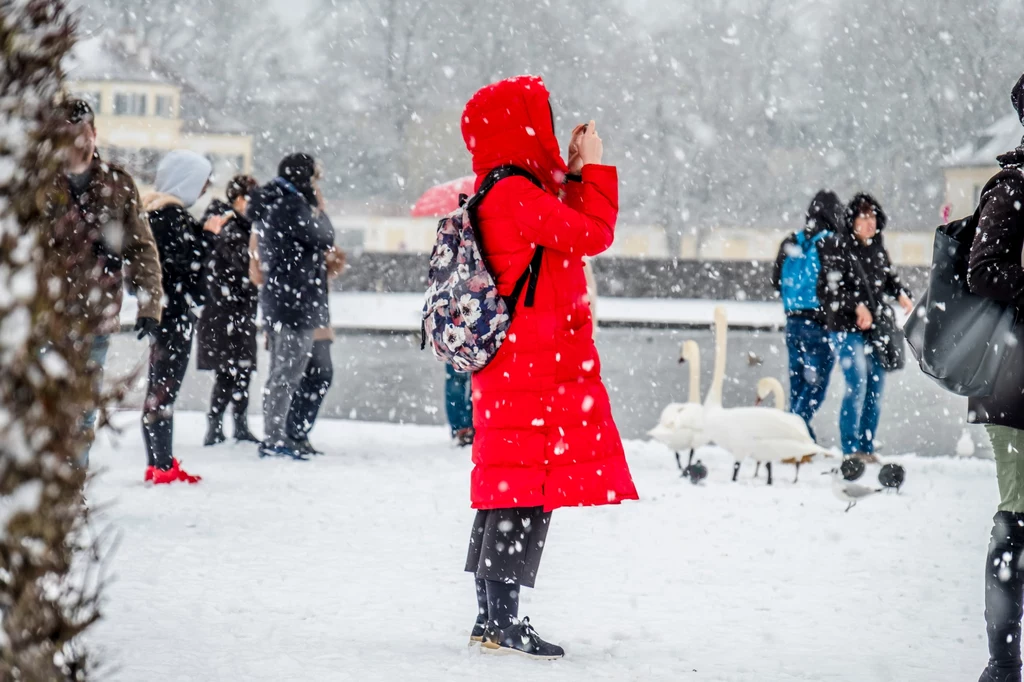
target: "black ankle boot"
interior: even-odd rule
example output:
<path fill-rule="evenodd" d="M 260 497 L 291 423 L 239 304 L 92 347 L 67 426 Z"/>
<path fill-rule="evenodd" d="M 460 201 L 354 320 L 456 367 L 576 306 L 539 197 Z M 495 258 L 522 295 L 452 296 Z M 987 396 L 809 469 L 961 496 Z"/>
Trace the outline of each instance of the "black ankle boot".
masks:
<path fill-rule="evenodd" d="M 247 415 L 244 413 L 234 415 L 234 437 L 237 442 L 248 442 L 257 443 L 261 442 L 249 429 L 247 422 Z"/>
<path fill-rule="evenodd" d="M 985 614 L 990 655 L 990 661 L 978 682 L 1021 682 L 1021 638 L 1022 594 L 1024 590 L 1024 575 L 1019 566 L 1024 546 L 1024 515 L 1010 512 L 998 512 L 995 517 L 987 559 L 985 578 L 986 602 Z"/>
<path fill-rule="evenodd" d="M 222 416 L 208 415 L 208 429 L 204 441 L 204 446 L 211 446 L 222 443 L 226 440 L 223 430 Z"/>
<path fill-rule="evenodd" d="M 517 619 L 508 627 L 502 630 L 498 630 L 493 623 L 489 623 L 483 635 L 481 645 L 483 653 L 491 654 L 516 654 L 535 659 L 546 660 L 556 660 L 564 657 L 565 653 L 562 647 L 543 640 L 529 622 L 529 617 L 521 620 Z"/>

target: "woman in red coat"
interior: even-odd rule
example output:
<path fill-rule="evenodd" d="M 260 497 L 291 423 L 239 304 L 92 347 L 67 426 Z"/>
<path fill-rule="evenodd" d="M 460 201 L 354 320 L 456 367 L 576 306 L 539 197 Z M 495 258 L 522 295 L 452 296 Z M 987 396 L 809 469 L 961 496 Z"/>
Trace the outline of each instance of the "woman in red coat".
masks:
<path fill-rule="evenodd" d="M 476 515 L 466 570 L 476 575 L 479 612 L 472 638 L 490 652 L 516 652 L 542 658 L 562 657 L 562 648 L 543 642 L 526 620 L 518 620 L 518 589 L 533 586 L 552 510 L 562 507 L 603 505 L 638 499 L 600 372 L 600 361 L 595 345 L 583 258 L 603 252 L 612 244 L 618 209 L 616 168 L 601 165 L 602 145 L 593 121 L 574 130 L 568 167 L 560 155 L 548 93 L 540 77 L 522 76 L 489 85 L 474 95 L 463 112 L 462 133 L 472 157 L 478 188 L 489 170 L 511 164 L 529 172 L 540 186 L 519 175 L 499 181 L 479 206 L 474 217 L 485 258 L 503 296 L 509 296 L 539 247 L 544 248 L 533 307 L 517 304 L 508 336 L 493 361 L 472 377 L 475 436 L 471 496 Z"/>

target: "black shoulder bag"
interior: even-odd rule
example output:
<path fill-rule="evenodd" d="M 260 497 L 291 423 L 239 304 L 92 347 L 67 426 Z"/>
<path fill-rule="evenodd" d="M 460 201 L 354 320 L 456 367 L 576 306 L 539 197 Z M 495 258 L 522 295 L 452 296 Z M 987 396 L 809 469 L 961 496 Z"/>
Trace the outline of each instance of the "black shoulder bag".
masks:
<path fill-rule="evenodd" d="M 990 395 L 997 379 L 1003 359 L 1017 325 L 1018 311 L 1015 305 L 986 298 L 971 292 L 968 282 L 969 257 L 980 221 L 980 207 L 973 215 L 937 228 L 933 248 L 933 258 L 927 290 L 918 303 L 905 328 L 910 347 L 922 371 L 947 391 L 966 397 L 981 397 Z"/>

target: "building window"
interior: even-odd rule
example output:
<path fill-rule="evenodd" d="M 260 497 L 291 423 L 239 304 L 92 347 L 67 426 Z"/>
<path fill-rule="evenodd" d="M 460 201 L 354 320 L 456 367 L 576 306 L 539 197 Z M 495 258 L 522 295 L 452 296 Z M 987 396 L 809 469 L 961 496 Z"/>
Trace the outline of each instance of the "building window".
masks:
<path fill-rule="evenodd" d="M 147 95 L 138 93 L 116 93 L 114 99 L 114 115 L 121 116 L 145 116 L 147 107 Z"/>
<path fill-rule="evenodd" d="M 92 107 L 94 112 L 98 115 L 102 113 L 101 108 L 102 100 L 101 93 L 97 91 L 93 91 L 89 92 L 78 92 L 75 96 L 87 102 Z"/>
<path fill-rule="evenodd" d="M 165 118 L 174 118 L 173 105 L 173 98 L 170 96 L 158 95 L 155 99 L 155 116 Z"/>
<path fill-rule="evenodd" d="M 166 154 L 166 150 L 162 150 L 150 148 L 138 148 L 110 147 L 100 151 L 103 157 L 125 168 L 139 184 L 152 184 L 155 180 L 156 172 L 160 159 Z"/>

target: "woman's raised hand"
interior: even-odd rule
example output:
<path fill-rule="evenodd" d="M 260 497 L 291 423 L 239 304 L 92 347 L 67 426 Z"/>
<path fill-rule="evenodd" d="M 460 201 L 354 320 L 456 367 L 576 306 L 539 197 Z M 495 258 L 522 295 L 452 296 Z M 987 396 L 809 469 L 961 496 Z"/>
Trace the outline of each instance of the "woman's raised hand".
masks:
<path fill-rule="evenodd" d="M 580 138 L 579 145 L 579 154 L 581 162 L 583 166 L 590 164 L 600 164 L 603 156 L 603 143 L 596 130 L 596 124 L 594 120 L 591 120 Z"/>

